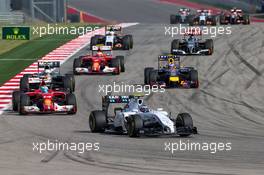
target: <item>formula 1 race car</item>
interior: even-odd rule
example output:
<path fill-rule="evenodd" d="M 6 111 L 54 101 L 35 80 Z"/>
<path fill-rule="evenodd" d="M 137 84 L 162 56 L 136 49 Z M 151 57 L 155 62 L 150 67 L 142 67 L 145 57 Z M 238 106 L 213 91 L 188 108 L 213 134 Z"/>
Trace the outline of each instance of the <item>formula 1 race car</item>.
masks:
<path fill-rule="evenodd" d="M 189 24 L 190 17 L 193 16 L 190 13 L 190 9 L 185 8 L 181 8 L 178 13 L 179 14 L 174 15 L 170 15 L 170 24 L 176 24 L 180 23 Z"/>
<path fill-rule="evenodd" d="M 122 32 L 122 27 L 120 26 L 110 25 L 105 27 L 105 35 L 96 35 L 91 38 L 90 45 L 90 50 L 92 50 L 92 47 L 97 45 L 101 45 L 110 46 L 114 49 L 123 50 L 128 50 L 133 48 L 133 39 L 132 35 L 123 35 Z"/>
<path fill-rule="evenodd" d="M 242 9 L 241 9 L 234 8 L 229 11 L 223 12 L 220 16 L 220 23 L 221 25 L 234 24 L 241 24 L 248 25 L 250 24 L 250 20 L 249 15 L 243 13 Z"/>
<path fill-rule="evenodd" d="M 24 115 L 34 113 L 60 113 L 75 114 L 77 111 L 77 105 L 75 96 L 73 93 L 65 91 L 58 91 L 60 90 L 55 91 L 51 89 L 48 89 L 47 85 L 42 86 L 43 84 L 42 82 L 41 88 L 30 92 L 14 91 L 12 97 L 12 101 L 13 109 L 14 111 L 18 111 L 20 115 Z"/>
<path fill-rule="evenodd" d="M 201 32 L 196 30 L 192 30 L 185 33 L 182 39 L 174 39 L 171 44 L 171 54 L 178 55 L 212 55 L 214 50 L 213 40 L 211 39 L 202 40 L 202 34 Z M 200 36 L 199 38 L 197 37 Z"/>
<path fill-rule="evenodd" d="M 207 25 L 216 26 L 217 24 L 218 19 L 216 15 L 213 15 L 211 10 L 207 10 L 203 9 L 205 10 L 197 10 L 197 14 L 189 21 L 189 25 L 191 26 L 196 25 L 200 25 L 204 26 Z"/>
<path fill-rule="evenodd" d="M 192 67 L 181 67 L 180 58 L 179 56 L 171 55 L 160 55 L 158 59 L 158 71 L 153 68 L 149 67 L 144 69 L 144 83 L 147 85 L 158 85 L 159 87 L 174 88 L 199 88 L 198 71 L 196 70 Z"/>
<path fill-rule="evenodd" d="M 113 57 L 112 49 L 111 46 L 93 46 L 91 55 L 85 55 L 75 59 L 73 65 L 73 71 L 75 75 L 82 74 L 110 74 L 117 75 L 121 73 L 119 72 L 124 72 L 125 70 L 124 60 L 124 56 L 119 56 Z"/>
<path fill-rule="evenodd" d="M 143 99 L 139 96 L 135 96 L 106 96 L 102 97 L 102 110 L 96 110 L 91 112 L 89 118 L 89 125 L 92 132 L 115 132 L 121 134 L 128 134 L 129 137 L 138 137 L 141 135 L 151 136 L 160 135 L 178 135 L 184 137 L 197 133 L 197 128 L 193 126 L 193 121 L 191 116 L 187 113 L 181 113 L 175 118 L 169 113 L 165 111 L 161 108 L 154 110 L 149 108 L 143 103 Z M 109 104 L 126 104 L 122 107 L 115 107 L 113 117 L 109 112 Z"/>
<path fill-rule="evenodd" d="M 61 88 L 68 89 L 72 93 L 75 89 L 75 81 L 74 76 L 70 74 L 66 74 L 65 76 L 61 75 L 60 72 L 59 68 L 60 66 L 60 62 L 54 61 L 55 62 L 47 61 L 39 61 L 38 64 L 38 73 L 32 74 L 24 74 L 22 78 L 20 80 L 20 91 L 26 92 L 34 90 L 39 88 L 39 84 L 44 80 L 48 87 L 51 88 Z M 44 69 L 43 70 L 43 71 L 40 70 Z"/>

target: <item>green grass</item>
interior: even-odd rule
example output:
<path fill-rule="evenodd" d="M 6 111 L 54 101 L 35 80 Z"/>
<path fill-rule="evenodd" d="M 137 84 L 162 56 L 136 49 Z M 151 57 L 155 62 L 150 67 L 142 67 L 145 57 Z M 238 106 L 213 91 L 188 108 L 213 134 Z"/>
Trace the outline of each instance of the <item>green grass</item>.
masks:
<path fill-rule="evenodd" d="M 35 61 L 42 57 L 56 48 L 60 46 L 77 37 L 77 35 L 48 35 L 41 37 L 33 36 L 34 39 L 27 41 L 0 41 L 0 48 L 13 47 L 0 55 L 0 85 L 1 85 L 8 80 L 23 70 Z M 87 23 L 86 25 L 82 25 L 84 26 L 88 26 Z"/>

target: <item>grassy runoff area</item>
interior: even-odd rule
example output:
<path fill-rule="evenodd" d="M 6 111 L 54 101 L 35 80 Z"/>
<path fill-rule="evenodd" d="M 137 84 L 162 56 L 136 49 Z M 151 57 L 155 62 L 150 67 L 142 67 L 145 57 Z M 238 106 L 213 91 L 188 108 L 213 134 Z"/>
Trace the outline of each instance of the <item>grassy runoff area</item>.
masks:
<path fill-rule="evenodd" d="M 8 80 L 23 70 L 35 61 L 44 56 L 56 48 L 60 46 L 77 37 L 77 35 L 70 35 L 62 34 L 60 35 L 48 35 L 41 37 L 36 36 L 32 36 L 32 39 L 29 41 L 8 41 L 0 40 L 0 48 L 1 52 L 0 57 L 0 85 L 1 85 Z M 74 24 L 77 26 L 92 26 L 85 24 Z"/>

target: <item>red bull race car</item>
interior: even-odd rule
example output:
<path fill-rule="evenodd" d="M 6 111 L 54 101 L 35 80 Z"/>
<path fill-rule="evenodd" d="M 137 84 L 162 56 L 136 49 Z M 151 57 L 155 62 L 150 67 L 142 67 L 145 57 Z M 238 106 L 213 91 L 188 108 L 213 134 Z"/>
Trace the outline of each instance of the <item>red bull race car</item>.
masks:
<path fill-rule="evenodd" d="M 217 24 L 217 16 L 212 14 L 212 10 L 206 9 L 202 9 L 204 10 L 197 10 L 197 14 L 193 16 L 193 18 L 189 21 L 189 25 L 193 26 L 194 25 L 200 25 L 205 26 L 207 25 L 212 26 L 216 26 Z"/>
<path fill-rule="evenodd" d="M 170 18 L 170 24 L 180 24 L 178 23 L 184 24 L 188 24 L 190 19 L 192 15 L 190 13 L 190 9 L 186 8 L 181 8 L 178 13 L 179 14 L 174 15 L 171 15 Z"/>
<path fill-rule="evenodd" d="M 119 56 L 113 57 L 112 49 L 111 46 L 93 46 L 92 50 L 92 54 L 85 55 L 75 59 L 73 65 L 73 71 L 75 75 L 82 74 L 110 74 L 117 75 L 121 73 L 119 72 L 124 72 L 125 70 L 124 60 L 124 56 Z"/>

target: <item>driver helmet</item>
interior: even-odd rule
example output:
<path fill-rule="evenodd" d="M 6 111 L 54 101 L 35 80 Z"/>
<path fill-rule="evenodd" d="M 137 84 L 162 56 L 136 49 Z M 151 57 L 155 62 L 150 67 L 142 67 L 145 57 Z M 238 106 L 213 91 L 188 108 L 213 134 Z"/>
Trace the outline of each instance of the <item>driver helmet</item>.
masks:
<path fill-rule="evenodd" d="M 145 105 L 141 105 L 143 106 L 140 106 L 140 111 L 144 113 L 149 112 L 149 108 Z"/>
<path fill-rule="evenodd" d="M 51 70 L 49 66 L 45 66 L 44 71 L 45 74 L 50 74 L 51 72 Z"/>
<path fill-rule="evenodd" d="M 40 89 L 42 93 L 48 93 L 48 89 L 49 90 L 47 86 L 46 85 L 45 81 L 43 79 L 40 85 Z"/>
<path fill-rule="evenodd" d="M 102 57 L 103 55 L 103 53 L 99 48 L 97 54 L 98 57 Z"/>

